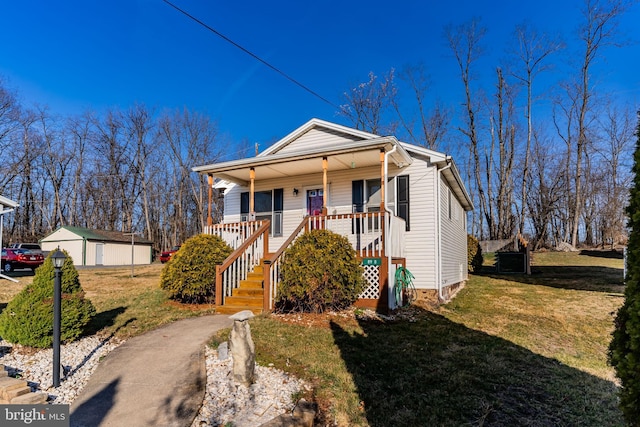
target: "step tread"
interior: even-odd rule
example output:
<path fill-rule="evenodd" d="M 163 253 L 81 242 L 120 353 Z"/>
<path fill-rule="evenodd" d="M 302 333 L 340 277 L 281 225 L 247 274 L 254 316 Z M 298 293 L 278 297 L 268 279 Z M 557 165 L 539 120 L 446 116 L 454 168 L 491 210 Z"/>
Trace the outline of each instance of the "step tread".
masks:
<path fill-rule="evenodd" d="M 225 305 L 216 308 L 216 312 L 220 314 L 233 314 L 237 313 L 241 311 L 248 310 L 252 311 L 255 314 L 260 314 L 263 312 L 262 308 L 242 306 L 240 305 Z"/>
<path fill-rule="evenodd" d="M 244 280 L 240 280 L 238 288 L 255 289 L 262 289 L 263 287 L 263 283 L 262 281 Z"/>
<path fill-rule="evenodd" d="M 232 291 L 232 295 L 235 296 L 253 296 L 262 298 L 263 296 L 263 289 L 261 288 L 237 288 Z"/>
<path fill-rule="evenodd" d="M 241 296 L 231 296 L 226 298 L 225 299 L 225 305 L 243 305 L 258 306 L 262 306 L 263 302 L 263 297 Z"/>

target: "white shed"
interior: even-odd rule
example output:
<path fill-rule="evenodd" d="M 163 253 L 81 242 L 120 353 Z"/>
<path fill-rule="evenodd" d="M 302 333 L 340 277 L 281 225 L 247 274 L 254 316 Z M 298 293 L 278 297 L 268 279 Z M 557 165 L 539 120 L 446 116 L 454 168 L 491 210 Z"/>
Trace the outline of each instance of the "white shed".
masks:
<path fill-rule="evenodd" d="M 88 229 L 79 227 L 63 226 L 40 240 L 42 251 L 51 251 L 59 248 L 67 251 L 74 261 L 74 265 L 83 266 L 91 266 L 102 265 L 106 266 L 131 265 L 132 261 L 132 249 L 133 251 L 133 263 L 137 265 L 150 264 L 153 256 L 152 242 L 134 236 L 132 245 L 131 235 L 119 232 Z"/>

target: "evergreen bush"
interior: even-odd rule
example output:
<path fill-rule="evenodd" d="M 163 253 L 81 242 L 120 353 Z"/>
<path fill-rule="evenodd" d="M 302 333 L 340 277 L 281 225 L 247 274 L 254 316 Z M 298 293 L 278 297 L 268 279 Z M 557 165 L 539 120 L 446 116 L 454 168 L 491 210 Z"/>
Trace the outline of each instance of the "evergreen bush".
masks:
<path fill-rule="evenodd" d="M 210 302 L 214 299 L 215 291 L 216 265 L 220 265 L 234 251 L 218 236 L 201 234 L 192 237 L 186 241 L 164 266 L 161 276 L 161 288 L 167 290 L 170 298 L 186 303 L 201 303 Z"/>
<path fill-rule="evenodd" d="M 276 302 L 276 310 L 281 312 L 292 311 L 320 313 L 329 310 L 340 310 L 351 306 L 363 290 L 365 281 L 362 267 L 357 259 L 357 255 L 347 238 L 327 230 L 313 230 L 300 236 L 286 252 L 281 268 L 282 279 L 278 291 Z"/>
<path fill-rule="evenodd" d="M 35 270 L 35 275 L 32 283 L 28 285 L 10 301 L 0 316 L 0 336 L 7 341 L 16 344 L 40 348 L 51 347 L 53 338 L 53 314 L 54 280 L 55 271 L 50 254 L 43 264 Z M 71 342 L 80 337 L 96 312 L 94 307 L 90 300 L 84 298 L 84 292 L 80 283 L 78 273 L 73 264 L 72 258 L 65 252 L 67 257 L 61 270 L 61 289 L 62 293 L 61 306 L 61 342 Z"/>
<path fill-rule="evenodd" d="M 468 272 L 478 273 L 482 270 L 483 260 L 482 250 L 478 240 L 472 235 L 468 235 L 467 238 L 468 264 Z"/>
<path fill-rule="evenodd" d="M 630 233 L 627 250 L 627 272 L 625 280 L 625 299 L 617 314 L 613 336 L 609 349 L 609 360 L 621 382 L 619 394 L 620 398 L 619 405 L 629 426 L 640 426 L 640 280 L 640 110 L 638 116 L 639 122 L 636 130 L 637 142 L 634 154 L 634 160 L 633 171 L 634 179 L 630 194 L 630 201 L 627 208 L 628 222 Z"/>

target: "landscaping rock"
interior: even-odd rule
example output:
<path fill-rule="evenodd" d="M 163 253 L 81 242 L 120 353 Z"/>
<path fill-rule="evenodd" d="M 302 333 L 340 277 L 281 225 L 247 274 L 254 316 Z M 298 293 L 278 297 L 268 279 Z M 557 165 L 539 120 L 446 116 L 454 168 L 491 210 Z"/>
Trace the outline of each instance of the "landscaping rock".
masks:
<path fill-rule="evenodd" d="M 251 336 L 250 327 L 247 321 L 255 315 L 249 310 L 245 310 L 230 316 L 230 319 L 234 320 L 234 324 L 230 336 L 230 341 L 229 345 L 233 360 L 233 375 L 236 381 L 247 386 L 252 384 L 254 380 L 255 370 L 255 346 Z"/>
<path fill-rule="evenodd" d="M 259 426 L 261 427 L 313 427 L 313 423 L 316 415 L 316 405 L 303 399 L 301 399 L 296 406 L 292 414 L 283 414 L 266 423 Z"/>
<path fill-rule="evenodd" d="M 228 342 L 225 341 L 219 345 L 217 351 L 219 360 L 226 360 L 229 356 L 229 347 Z"/>
<path fill-rule="evenodd" d="M 575 252 L 578 250 L 569 243 L 567 242 L 561 242 L 554 248 L 556 251 L 563 252 Z"/>
<path fill-rule="evenodd" d="M 11 404 L 20 404 L 24 405 L 29 404 L 46 404 L 48 396 L 47 393 L 41 392 L 30 393 L 26 394 L 16 397 L 11 400 Z"/>

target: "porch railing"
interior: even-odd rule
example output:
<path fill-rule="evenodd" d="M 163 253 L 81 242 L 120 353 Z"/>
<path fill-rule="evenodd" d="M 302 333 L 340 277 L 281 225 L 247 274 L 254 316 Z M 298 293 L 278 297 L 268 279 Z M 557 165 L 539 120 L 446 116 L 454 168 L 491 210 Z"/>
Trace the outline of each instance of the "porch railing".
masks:
<path fill-rule="evenodd" d="M 297 237 L 306 231 L 314 229 L 326 229 L 345 236 L 355 249 L 359 258 L 378 257 L 404 257 L 405 222 L 402 218 L 391 216 L 384 212 L 371 212 L 321 216 L 306 216 L 285 242 L 273 253 L 268 253 L 270 221 L 266 220 L 224 224 L 219 224 L 205 228 L 205 233 L 218 235 L 235 250 L 221 265 L 216 267 L 216 304 L 223 305 L 225 296 L 230 296 L 233 289 L 238 287 L 240 281 L 246 279 L 248 273 L 264 259 L 264 296 L 263 309 L 272 310 L 280 278 L 280 273 L 285 251 Z"/>
<path fill-rule="evenodd" d="M 310 219 L 314 217 L 306 216 L 301 222 L 295 230 L 289 237 L 280 247 L 278 250 L 271 254 L 269 258 L 265 260 L 265 268 L 263 269 L 264 277 L 264 301 L 263 306 L 265 310 L 272 310 L 277 291 L 277 287 L 280 282 L 280 270 L 282 262 L 284 259 L 284 250 L 289 247 L 295 239 L 306 231 L 310 229 Z"/>
<path fill-rule="evenodd" d="M 357 213 L 321 216 L 308 216 L 304 218 L 295 230 L 277 251 L 272 254 L 265 262 L 264 276 L 265 290 L 266 288 L 264 306 L 265 310 L 273 309 L 273 305 L 277 292 L 277 288 L 280 281 L 280 272 L 285 250 L 303 232 L 314 229 L 326 229 L 345 236 L 356 250 L 358 258 L 381 257 L 385 254 L 391 257 L 404 257 L 404 250 L 403 245 L 405 234 L 405 223 L 403 219 L 389 215 L 384 212 L 371 212 L 369 213 Z M 390 235 L 392 237 L 388 242 L 384 242 Z M 386 218 L 390 218 L 389 223 L 385 224 Z M 393 230 L 392 234 L 384 231 Z"/>
<path fill-rule="evenodd" d="M 257 221 L 250 221 L 231 223 L 216 224 L 211 226 L 206 226 L 204 229 L 204 234 L 216 235 L 220 237 L 235 250 L 239 247 L 259 229 L 263 226 L 264 222 L 269 220 L 259 220 Z"/>
<path fill-rule="evenodd" d="M 217 306 L 223 305 L 226 297 L 231 295 L 233 289 L 238 287 L 241 280 L 245 280 L 248 274 L 255 266 L 259 265 L 268 253 L 270 221 L 265 220 L 248 223 L 219 224 L 224 227 L 216 227 L 211 234 L 215 234 L 216 229 L 227 238 L 231 237 L 231 243 L 225 239 L 233 248 L 232 243 L 239 244 L 221 265 L 216 266 L 215 299 Z M 254 230 L 251 234 L 247 235 L 250 230 Z M 256 224 L 260 227 L 255 228 Z"/>
<path fill-rule="evenodd" d="M 361 258 L 376 256 L 380 256 L 384 248 L 384 239 L 383 239 L 385 224 L 384 225 L 385 212 L 371 212 L 367 213 L 355 213 L 312 217 L 308 218 L 312 228 L 323 228 L 344 236 L 348 238 L 351 244 Z"/>

